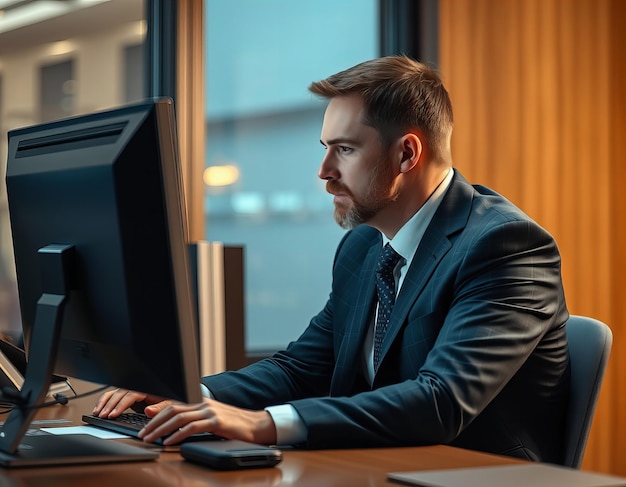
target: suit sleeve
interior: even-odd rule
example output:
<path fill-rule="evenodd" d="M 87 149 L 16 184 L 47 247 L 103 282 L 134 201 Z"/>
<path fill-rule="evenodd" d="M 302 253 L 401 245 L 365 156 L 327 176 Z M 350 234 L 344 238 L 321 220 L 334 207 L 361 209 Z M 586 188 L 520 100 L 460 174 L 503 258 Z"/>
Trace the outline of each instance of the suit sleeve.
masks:
<path fill-rule="evenodd" d="M 202 378 L 202 383 L 209 388 L 217 400 L 240 407 L 252 409 L 262 409 L 266 407 L 283 404 L 295 399 L 324 396 L 328 395 L 332 376 L 335 368 L 333 322 L 333 298 L 332 293 L 324 308 L 311 321 L 301 336 L 284 350 L 276 353 L 272 356 L 237 371 L 231 371 Z M 347 232 L 339 245 L 336 255 L 340 253 L 351 232 Z"/>

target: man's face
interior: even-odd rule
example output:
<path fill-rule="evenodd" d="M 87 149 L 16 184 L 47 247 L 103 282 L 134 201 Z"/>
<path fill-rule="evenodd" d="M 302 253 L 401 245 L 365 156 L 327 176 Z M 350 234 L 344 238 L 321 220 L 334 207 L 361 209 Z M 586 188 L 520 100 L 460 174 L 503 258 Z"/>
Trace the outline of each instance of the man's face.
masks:
<path fill-rule="evenodd" d="M 394 182 L 396 175 L 386 153 L 383 149 L 377 130 L 363 122 L 364 116 L 362 101 L 358 95 L 331 98 L 325 113 L 320 141 L 328 151 L 321 164 L 318 175 L 322 179 L 327 180 L 326 188 L 329 193 L 334 195 L 335 219 L 342 228 L 353 228 L 362 223 L 368 223 L 385 207 L 395 200 L 396 190 Z"/>

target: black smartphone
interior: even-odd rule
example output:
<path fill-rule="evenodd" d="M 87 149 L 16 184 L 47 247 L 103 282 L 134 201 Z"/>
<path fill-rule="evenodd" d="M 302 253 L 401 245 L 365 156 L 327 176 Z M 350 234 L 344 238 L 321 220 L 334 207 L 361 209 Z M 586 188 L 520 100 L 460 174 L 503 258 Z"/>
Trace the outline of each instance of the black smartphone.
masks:
<path fill-rule="evenodd" d="M 180 453 L 185 460 L 219 470 L 227 470 L 274 467 L 282 461 L 282 452 L 278 449 L 272 447 L 236 440 L 221 440 L 219 441 L 202 441 L 190 443 L 183 443 L 180 447 Z"/>

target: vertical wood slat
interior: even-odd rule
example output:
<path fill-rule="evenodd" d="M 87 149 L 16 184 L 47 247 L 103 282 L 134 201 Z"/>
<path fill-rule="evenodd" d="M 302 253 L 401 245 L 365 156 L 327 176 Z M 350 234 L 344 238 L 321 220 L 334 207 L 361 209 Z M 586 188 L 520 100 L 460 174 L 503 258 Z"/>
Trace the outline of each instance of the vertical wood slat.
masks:
<path fill-rule="evenodd" d="M 190 240 L 196 242 L 205 239 L 204 188 L 202 178 L 205 162 L 205 128 L 204 39 L 203 35 L 204 23 L 203 2 L 196 0 L 178 0 L 178 28 L 177 67 L 177 82 L 176 106 L 179 140 L 179 148 L 183 173 L 183 180 L 186 197 Z"/>
<path fill-rule="evenodd" d="M 455 132 L 453 136 L 453 155 L 456 167 L 471 181 L 489 185 L 514 201 L 554 235 L 562 252 L 564 280 L 570 313 L 592 316 L 607 322 L 616 336 L 613 353 L 584 462 L 583 468 L 625 475 L 626 467 L 622 454 L 626 446 L 626 406 L 624 354 L 626 347 L 619 339 L 626 325 L 620 276 L 626 273 L 626 259 L 613 236 L 626 237 L 625 198 L 621 183 L 626 176 L 624 167 L 626 148 L 622 141 L 626 126 L 623 113 L 626 105 L 622 92 L 625 76 L 623 47 L 626 36 L 625 6 L 616 0 L 440 0 L 440 28 L 441 70 L 455 108 Z"/>
<path fill-rule="evenodd" d="M 626 178 L 626 98 L 626 54 L 624 38 L 626 34 L 626 3 L 621 0 L 611 0 L 609 15 L 609 60 L 612 69 L 609 93 L 612 109 L 610 114 L 609 131 L 610 144 L 609 153 L 611 160 L 611 171 L 609 178 L 611 214 L 620 215 L 623 222 L 626 212 L 626 197 L 624 189 Z M 626 297 L 624 291 L 623 277 L 626 272 L 626 252 L 624 248 L 626 240 L 626 224 L 622 223 L 612 222 L 613 235 L 611 240 L 613 245 L 611 255 L 612 265 L 615 270 L 615 278 L 611 284 L 609 291 L 613 309 L 613 319 L 622 326 L 613 327 L 614 341 L 618 346 L 612 357 L 613 370 L 618 371 L 612 375 L 610 386 L 612 391 L 611 402 L 615 412 L 610 425 L 615 434 L 624 438 L 626 434 L 626 380 L 622 371 L 626 371 L 626 354 L 622 345 L 626 342 Z M 610 444 L 613 465 L 626 463 L 624 451 L 624 440 Z M 626 469 L 622 468 L 622 475 Z"/>

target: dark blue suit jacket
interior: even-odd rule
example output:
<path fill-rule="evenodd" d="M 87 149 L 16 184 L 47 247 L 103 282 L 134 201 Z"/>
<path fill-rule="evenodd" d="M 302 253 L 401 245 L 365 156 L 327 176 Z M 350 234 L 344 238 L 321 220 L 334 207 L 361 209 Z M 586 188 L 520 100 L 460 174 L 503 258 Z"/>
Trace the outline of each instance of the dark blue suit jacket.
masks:
<path fill-rule="evenodd" d="M 568 317 L 561 280 L 560 257 L 554 238 L 506 199 L 485 187 L 472 186 L 457 172 L 419 246 L 397 298 L 383 346 L 383 359 L 371 387 L 362 374 L 363 342 L 375 308 L 374 268 L 382 245 L 379 231 L 363 225 L 347 233 L 338 247 L 334 263 L 332 291 L 326 305 L 299 338 L 280 353 L 236 372 L 228 372 L 202 379 L 218 400 L 247 408 L 257 408 L 284 403 L 292 404 L 308 428 L 307 448 L 419 445 L 442 443 L 525 458 L 556 462 L 561 461 L 564 413 L 569 391 L 569 365 L 564 325 Z"/>

